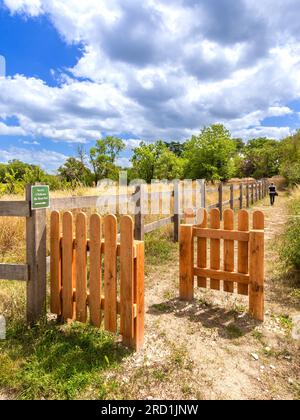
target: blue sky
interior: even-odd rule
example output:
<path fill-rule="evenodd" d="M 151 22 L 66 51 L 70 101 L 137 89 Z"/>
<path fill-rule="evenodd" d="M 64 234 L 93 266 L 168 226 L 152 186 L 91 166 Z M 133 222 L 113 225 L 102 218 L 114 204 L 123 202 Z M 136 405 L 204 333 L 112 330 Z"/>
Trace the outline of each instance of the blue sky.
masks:
<path fill-rule="evenodd" d="M 76 154 L 78 144 L 84 144 L 87 152 L 97 139 L 106 135 L 122 136 L 127 146 L 119 163 L 126 166 L 132 150 L 140 140 L 151 141 L 161 138 L 167 140 L 183 140 L 198 132 L 205 125 L 218 122 L 224 123 L 233 135 L 247 139 L 257 136 L 267 136 L 279 139 L 295 131 L 300 125 L 300 4 L 298 0 L 265 0 L 261 2 L 254 0 L 144 0 L 84 0 L 0 0 L 0 54 L 6 60 L 6 75 L 0 74 L 0 163 L 16 158 L 41 165 L 52 173 L 68 156 Z"/>

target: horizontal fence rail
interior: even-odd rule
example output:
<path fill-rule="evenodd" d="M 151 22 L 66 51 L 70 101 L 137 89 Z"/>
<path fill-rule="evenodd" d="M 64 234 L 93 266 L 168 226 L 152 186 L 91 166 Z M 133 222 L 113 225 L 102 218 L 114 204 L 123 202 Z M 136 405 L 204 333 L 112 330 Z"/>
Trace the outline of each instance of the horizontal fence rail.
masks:
<path fill-rule="evenodd" d="M 240 210 L 238 214 L 238 230 L 234 230 L 234 212 L 230 209 L 225 209 L 223 217 L 224 223 L 221 229 L 221 215 L 219 209 L 213 209 L 209 214 L 205 209 L 201 225 L 182 225 L 180 236 L 180 299 L 190 301 L 194 296 L 194 279 L 197 278 L 197 284 L 199 288 L 210 288 L 210 289 L 249 296 L 249 312 L 260 321 L 264 321 L 264 214 L 258 210 L 253 213 L 252 230 L 249 225 L 249 213 L 245 210 Z M 196 262 L 194 253 L 195 239 L 196 237 Z"/>
<path fill-rule="evenodd" d="M 1 216 L 12 217 L 29 217 L 30 215 L 30 207 L 28 202 L 26 201 L 0 201 L 0 218 Z"/>
<path fill-rule="evenodd" d="M 117 226 L 117 218 L 111 214 L 101 218 L 98 214 L 93 214 L 89 219 L 84 212 L 79 213 L 75 219 L 71 212 L 66 212 L 61 216 L 59 212 L 55 211 L 51 213 L 50 241 L 51 245 L 50 259 L 51 275 L 51 312 L 63 318 L 85 323 L 89 320 L 92 325 L 99 327 L 103 324 L 105 329 L 116 334 L 118 330 L 118 314 L 120 318 L 120 332 L 123 338 L 123 343 L 138 350 L 143 345 L 144 329 L 144 242 L 134 241 L 134 227 L 132 218 L 128 216 L 122 216 L 120 220 L 120 239 L 118 243 Z M 88 223 L 90 227 L 88 236 Z"/>
<path fill-rule="evenodd" d="M 5 280 L 24 281 L 28 281 L 29 277 L 29 266 L 26 264 L 0 264 L 0 279 Z"/>

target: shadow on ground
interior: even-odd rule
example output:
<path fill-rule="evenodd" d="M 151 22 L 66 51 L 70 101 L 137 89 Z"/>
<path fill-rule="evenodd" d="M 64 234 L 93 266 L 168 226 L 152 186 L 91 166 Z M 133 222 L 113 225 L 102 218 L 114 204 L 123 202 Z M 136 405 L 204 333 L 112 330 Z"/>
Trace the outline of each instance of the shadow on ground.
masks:
<path fill-rule="evenodd" d="M 153 305 L 149 308 L 148 313 L 157 316 L 164 314 L 172 314 L 176 317 L 181 318 L 185 318 L 192 322 L 200 324 L 204 328 L 217 330 L 220 337 L 230 340 L 244 336 L 252 332 L 260 323 L 252 318 L 246 313 L 242 313 L 232 310 L 227 310 L 223 308 L 207 304 L 204 304 L 196 300 L 188 303 L 180 301 L 179 299 L 174 299 L 162 303 Z"/>

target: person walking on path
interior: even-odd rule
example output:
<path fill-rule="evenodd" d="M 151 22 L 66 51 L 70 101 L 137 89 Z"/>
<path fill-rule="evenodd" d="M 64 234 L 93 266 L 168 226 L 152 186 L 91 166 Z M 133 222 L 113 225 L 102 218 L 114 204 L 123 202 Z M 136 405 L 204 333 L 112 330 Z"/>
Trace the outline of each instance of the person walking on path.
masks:
<path fill-rule="evenodd" d="M 269 191 L 270 201 L 271 206 L 273 206 L 275 202 L 275 197 L 279 195 L 278 194 L 276 190 L 276 187 L 274 183 L 271 183 L 269 187 Z"/>

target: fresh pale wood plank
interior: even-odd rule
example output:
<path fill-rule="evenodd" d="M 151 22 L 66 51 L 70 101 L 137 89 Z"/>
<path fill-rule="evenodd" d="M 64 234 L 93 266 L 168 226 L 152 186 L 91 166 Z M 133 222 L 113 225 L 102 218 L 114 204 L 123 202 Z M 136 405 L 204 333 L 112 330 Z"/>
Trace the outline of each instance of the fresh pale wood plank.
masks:
<path fill-rule="evenodd" d="M 105 304 L 104 315 L 105 325 L 105 329 L 111 332 L 117 333 L 117 221 L 116 217 L 112 215 L 107 215 L 104 220 L 105 255 L 104 262 L 104 282 Z"/>
<path fill-rule="evenodd" d="M 219 270 L 220 268 L 220 239 L 211 239 L 210 244 L 210 266 L 212 270 Z M 213 209 L 210 213 L 210 227 L 213 229 L 220 229 L 220 213 L 219 209 Z M 220 290 L 220 282 L 218 278 L 215 278 L 211 277 L 210 282 L 210 288 L 214 290 Z"/>
<path fill-rule="evenodd" d="M 102 259 L 101 250 L 101 217 L 97 214 L 93 214 L 90 219 L 90 240 L 89 244 L 90 260 L 90 295 L 89 302 L 90 316 L 91 324 L 99 328 L 101 325 L 101 293 L 102 271 L 101 263 Z"/>
<path fill-rule="evenodd" d="M 238 273 L 248 274 L 249 266 L 248 259 L 249 261 L 249 243 L 240 241 L 238 243 Z M 238 214 L 238 229 L 241 231 L 249 231 L 249 215 L 248 211 L 244 210 L 240 210 Z M 238 286 L 238 294 L 248 296 L 248 286 L 240 284 Z"/>
<path fill-rule="evenodd" d="M 76 305 L 76 320 L 79 322 L 86 323 L 87 319 L 87 308 L 86 304 L 87 296 L 87 217 L 85 213 L 81 212 L 77 215 L 76 222 L 76 253 L 75 251 L 76 259 L 76 290 L 77 294 Z"/>
<path fill-rule="evenodd" d="M 249 298 L 249 309 L 251 314 L 258 320 L 263 321 L 264 319 L 264 236 L 265 220 L 264 213 L 261 211 L 255 211 L 253 214 L 253 230 L 250 241 L 250 275 Z"/>
<path fill-rule="evenodd" d="M 144 247 L 144 242 L 136 242 L 136 258 L 134 262 L 134 298 L 136 310 L 136 314 L 134 322 L 134 336 L 135 348 L 137 352 L 142 348 L 144 341 L 144 319 L 145 313 L 144 290 L 144 256 L 145 252 Z"/>
<path fill-rule="evenodd" d="M 0 264 L 0 279 L 3 280 L 25 281 L 28 281 L 29 275 L 29 268 L 27 264 Z"/>
<path fill-rule="evenodd" d="M 133 219 L 129 216 L 122 216 L 120 223 L 121 244 L 120 251 L 120 292 L 121 314 L 121 333 L 123 337 L 123 343 L 128 346 L 132 346 L 134 337 L 134 316 L 133 312 L 134 296 L 134 267 L 133 248 L 134 238 L 133 239 L 134 230 Z"/>
<path fill-rule="evenodd" d="M 234 272 L 228 272 L 220 270 L 198 268 L 194 268 L 194 275 L 199 276 L 210 277 L 218 280 L 218 281 L 226 279 L 229 281 L 244 284 L 249 284 L 250 282 L 250 276 L 247 274 L 238 273 Z"/>
<path fill-rule="evenodd" d="M 242 232 L 234 230 L 232 231 L 227 231 L 216 229 L 206 228 L 202 228 L 194 227 L 193 230 L 193 235 L 197 237 L 204 238 L 229 240 L 233 240 L 247 242 L 249 241 L 249 232 Z"/>
<path fill-rule="evenodd" d="M 0 201 L 0 216 L 15 217 L 29 217 L 30 215 L 30 209 L 29 202 L 27 201 Z"/>
<path fill-rule="evenodd" d="M 62 252 L 62 315 L 65 320 L 69 319 L 73 319 L 74 315 L 73 294 L 73 290 L 75 286 L 75 280 L 74 276 L 75 272 L 75 265 L 73 247 L 73 218 L 72 213 L 66 212 L 63 216 L 63 229 Z"/>
<path fill-rule="evenodd" d="M 61 246 L 60 223 L 60 213 L 56 211 L 51 213 L 50 228 L 50 309 L 52 314 L 61 315 L 61 290 L 62 286 L 61 271 Z"/>
<path fill-rule="evenodd" d="M 206 268 L 207 266 L 207 239 L 203 237 L 198 237 L 197 242 L 197 263 L 198 267 L 202 268 Z M 207 226 L 208 218 L 208 214 L 206 209 L 201 209 L 198 211 L 198 215 L 197 219 L 202 221 L 201 222 L 198 226 L 201 228 L 206 228 Z M 206 288 L 207 286 L 207 278 L 203 277 L 198 277 L 197 279 L 198 287 L 201 288 Z M 201 211 L 201 217 L 199 214 Z"/>
<path fill-rule="evenodd" d="M 194 275 L 193 271 L 194 263 L 194 250 L 193 227 L 190 225 L 181 225 L 180 232 L 180 299 L 188 301 L 192 300 L 194 296 Z"/>
<path fill-rule="evenodd" d="M 224 271 L 229 272 L 234 272 L 234 240 L 224 240 L 224 259 L 223 257 L 224 264 Z M 232 209 L 228 209 L 224 211 L 224 229 L 230 231 L 234 229 L 234 213 Z M 227 281 L 226 277 L 224 280 L 224 291 L 230 293 L 234 293 L 234 283 Z"/>
<path fill-rule="evenodd" d="M 252 316 L 256 319 L 260 321 L 264 321 L 264 231 L 253 231 L 250 235 L 250 275 L 249 298 L 249 311 Z"/>
<path fill-rule="evenodd" d="M 261 211 L 255 211 L 253 214 L 253 229 L 256 230 L 264 230 L 265 228 L 265 217 L 263 212 Z"/>

